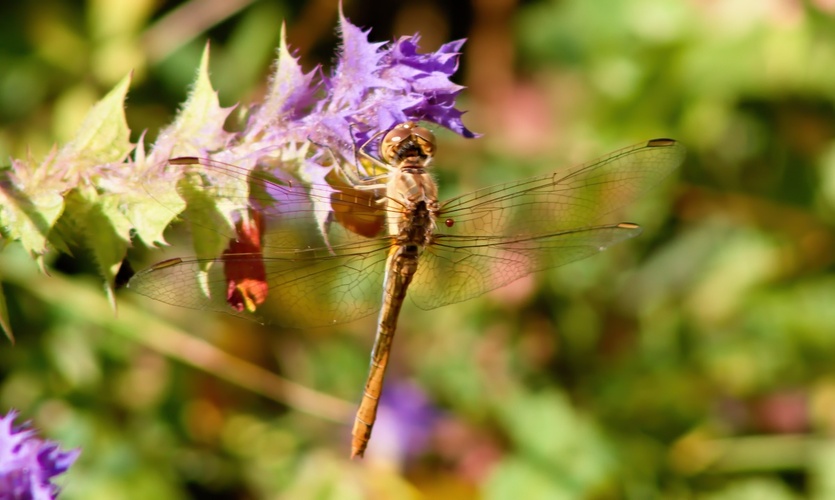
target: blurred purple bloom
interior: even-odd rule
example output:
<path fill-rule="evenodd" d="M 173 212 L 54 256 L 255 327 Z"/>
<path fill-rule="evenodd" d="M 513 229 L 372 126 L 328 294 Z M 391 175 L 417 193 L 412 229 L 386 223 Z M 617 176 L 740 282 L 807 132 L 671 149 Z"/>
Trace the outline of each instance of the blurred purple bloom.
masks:
<path fill-rule="evenodd" d="M 424 453 L 432 447 L 430 441 L 435 426 L 442 414 L 429 400 L 424 391 L 415 384 L 401 381 L 388 384 L 381 399 L 378 417 L 374 429 L 374 438 L 369 444 L 369 450 L 377 457 L 383 457 L 392 462 L 401 464 Z"/>
<path fill-rule="evenodd" d="M 18 413 L 12 409 L 5 417 L 0 418 L 0 500 L 46 500 L 55 498 L 59 489 L 50 482 L 51 478 L 65 472 L 80 454 L 80 450 L 62 451 L 57 443 L 41 440 L 35 436 L 35 431 L 28 428 L 28 423 L 16 427 L 13 423 Z"/>

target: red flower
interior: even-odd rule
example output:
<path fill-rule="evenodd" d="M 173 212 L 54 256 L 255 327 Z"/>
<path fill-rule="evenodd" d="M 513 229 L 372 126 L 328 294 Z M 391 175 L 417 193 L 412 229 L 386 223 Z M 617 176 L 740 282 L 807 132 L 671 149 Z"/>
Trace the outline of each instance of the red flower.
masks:
<path fill-rule="evenodd" d="M 248 219 L 237 221 L 236 226 L 237 239 L 230 240 L 228 249 L 224 251 L 222 258 L 224 262 L 224 272 L 227 282 L 227 302 L 238 311 L 246 310 L 252 312 L 266 300 L 268 288 L 261 244 L 261 238 L 263 223 L 263 215 L 258 211 L 250 209 Z"/>

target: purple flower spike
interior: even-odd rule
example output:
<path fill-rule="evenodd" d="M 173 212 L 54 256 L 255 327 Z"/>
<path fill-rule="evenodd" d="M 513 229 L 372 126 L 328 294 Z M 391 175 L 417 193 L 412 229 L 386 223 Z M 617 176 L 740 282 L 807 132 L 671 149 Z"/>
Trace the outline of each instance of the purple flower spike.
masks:
<path fill-rule="evenodd" d="M 50 482 L 51 478 L 66 472 L 80 454 L 80 450 L 62 451 L 57 443 L 36 438 L 35 431 L 29 428 L 28 423 L 17 427 L 13 423 L 18 414 L 14 409 L 4 417 L 0 418 L 0 500 L 50 500 L 55 498 L 58 493 L 58 487 Z"/>
<path fill-rule="evenodd" d="M 447 43 L 434 52 L 420 53 L 417 34 L 386 43 L 369 41 L 369 32 L 354 25 L 340 12 L 338 31 L 342 39 L 333 71 L 328 75 L 318 67 L 306 74 L 302 72 L 297 60 L 282 41 L 278 60 L 264 104 L 253 109 L 247 126 L 223 153 L 213 155 L 213 159 L 249 166 L 265 153 L 279 154 L 285 161 L 304 156 L 303 145 L 326 145 L 330 151 L 349 163 L 353 162 L 356 147 L 363 145 L 373 136 L 407 120 L 431 122 L 447 128 L 465 137 L 477 137 L 461 122 L 463 112 L 455 107 L 455 99 L 463 88 L 449 80 L 457 69 L 463 40 Z M 314 164 L 324 161 L 313 157 Z"/>
<path fill-rule="evenodd" d="M 326 191 L 331 184 L 329 174 L 338 166 L 353 167 L 361 178 L 381 174 L 358 160 L 357 151 L 361 148 L 373 156 L 383 133 L 400 123 L 408 121 L 420 121 L 434 123 L 469 138 L 478 136 L 465 127 L 461 119 L 464 112 L 455 107 L 455 99 L 463 88 L 449 80 L 457 69 L 464 40 L 449 42 L 434 52 L 419 53 L 418 34 L 383 43 L 369 41 L 369 31 L 349 23 L 340 10 L 338 30 L 342 40 L 334 69 L 328 74 L 319 67 L 305 73 L 283 38 L 264 101 L 251 107 L 245 129 L 231 135 L 216 124 L 204 138 L 187 149 L 177 134 L 164 131 L 154 148 L 155 161 L 171 156 L 187 155 L 201 156 L 240 168 L 242 172 L 269 164 L 271 173 L 283 177 L 287 175 L 303 184 L 317 184 L 319 196 L 310 200 L 316 213 L 323 215 L 317 223 L 326 242 L 330 219 Z M 235 226 L 240 215 L 249 210 L 248 201 L 243 196 L 231 196 L 227 199 L 215 198 L 219 211 L 229 214 L 229 227 Z M 243 188 L 239 184 L 242 176 L 215 175 L 207 171 L 219 192 L 238 194 Z M 275 199 L 282 210 L 293 211 L 291 203 L 302 200 L 294 194 L 295 200 Z M 224 121 L 228 113 L 217 108 L 211 114 Z M 215 104 L 215 97 L 197 97 L 196 91 L 189 101 L 207 100 Z M 243 287 L 241 279 L 229 282 L 230 289 Z M 176 152 L 158 157 L 157 151 Z M 232 305 L 240 310 L 241 302 L 236 300 Z M 287 198 L 284 189 L 277 196 Z M 200 130 L 206 130 L 201 121 Z M 217 255 L 200 255 L 213 258 Z"/>

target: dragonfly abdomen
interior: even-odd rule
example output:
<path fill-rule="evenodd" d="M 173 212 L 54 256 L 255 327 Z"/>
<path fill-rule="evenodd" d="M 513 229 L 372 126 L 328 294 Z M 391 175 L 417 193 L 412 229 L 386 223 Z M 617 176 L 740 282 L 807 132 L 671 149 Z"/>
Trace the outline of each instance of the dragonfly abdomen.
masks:
<path fill-rule="evenodd" d="M 395 245 L 387 260 L 387 269 L 384 283 L 383 302 L 378 321 L 378 325 L 371 357 L 369 372 L 359 409 L 356 415 L 352 433 L 352 457 L 362 457 L 369 441 L 376 416 L 394 336 L 401 308 L 406 296 L 407 289 L 417 269 L 420 248 L 417 244 Z"/>

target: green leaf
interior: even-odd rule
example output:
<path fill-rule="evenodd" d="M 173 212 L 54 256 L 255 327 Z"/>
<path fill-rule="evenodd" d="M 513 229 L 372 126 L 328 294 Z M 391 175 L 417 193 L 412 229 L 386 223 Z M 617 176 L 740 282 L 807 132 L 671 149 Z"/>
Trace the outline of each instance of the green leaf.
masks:
<path fill-rule="evenodd" d="M 124 108 L 125 98 L 132 78 L 128 74 L 100 101 L 90 110 L 83 121 L 76 136 L 62 148 L 55 159 L 55 164 L 63 168 L 66 163 L 66 176 L 71 178 L 75 174 L 83 173 L 88 168 L 123 160 L 132 147 L 129 141 L 130 131 L 125 117 Z"/>
<path fill-rule="evenodd" d="M 257 115 L 259 119 L 253 126 L 253 132 L 258 132 L 269 126 L 271 120 L 276 120 L 294 110 L 289 106 L 298 104 L 298 96 L 310 92 L 310 88 L 313 72 L 305 74 L 296 58 L 290 53 L 286 41 L 286 26 L 282 24 L 280 43 L 275 64 L 275 69 L 271 77 L 269 88 L 262 106 L 262 110 Z"/>
<path fill-rule="evenodd" d="M 164 232 L 168 225 L 186 208 L 186 204 L 176 189 L 176 179 L 179 175 L 173 176 L 165 173 L 160 168 L 148 163 L 141 138 L 135 150 L 135 157 L 132 165 L 133 173 L 125 182 L 120 196 L 109 203 L 107 213 L 116 212 L 124 219 L 129 229 L 133 229 L 137 237 L 150 247 L 159 244 L 165 244 Z M 118 217 L 114 214 L 114 226 L 121 227 Z"/>
<path fill-rule="evenodd" d="M 218 150 L 226 146 L 231 135 L 222 128 L 232 108 L 222 108 L 219 104 L 217 93 L 213 88 L 210 81 L 208 72 L 209 48 L 208 43 L 204 50 L 196 78 L 188 98 L 173 124 L 162 132 L 156 147 L 163 149 L 185 149 L 185 153 L 178 150 L 178 154 L 201 154 L 206 151 Z"/>
<path fill-rule="evenodd" d="M 177 215 L 183 208 L 181 197 L 187 202 L 186 217 L 191 224 L 195 250 L 198 256 L 206 258 L 218 257 L 228 242 L 229 234 L 234 234 L 234 226 L 230 218 L 234 208 L 240 208 L 240 197 L 234 203 L 229 199 L 215 198 L 189 185 L 190 179 L 183 180 L 180 184 L 182 191 L 178 193 L 175 188 L 176 183 L 163 178 L 155 178 L 154 182 L 147 182 L 142 190 L 149 195 L 145 202 L 134 198 L 131 220 L 136 223 L 138 233 L 144 241 L 162 241 L 162 232 L 173 215 Z M 175 151 L 181 155 L 203 155 L 208 152 L 219 150 L 227 146 L 231 135 L 222 128 L 232 108 L 222 108 L 219 104 L 217 93 L 212 87 L 208 73 L 209 45 L 204 51 L 194 84 L 186 102 L 172 125 L 163 131 L 154 147 L 154 156 Z M 137 217 L 141 212 L 149 216 L 144 221 Z M 235 182 L 247 183 L 245 179 Z"/>
<path fill-rule="evenodd" d="M 118 200 L 121 206 L 116 207 L 121 210 L 126 221 L 134 230 L 138 238 L 148 246 L 152 246 L 158 243 L 166 243 L 163 234 L 168 225 L 185 209 L 186 204 L 178 194 L 172 182 L 166 185 L 160 184 L 154 188 L 153 196 L 146 193 L 142 187 L 137 187 L 137 191 L 126 195 Z"/>
<path fill-rule="evenodd" d="M 71 231 L 80 232 L 83 236 L 83 242 L 91 251 L 102 276 L 105 280 L 108 294 L 112 304 L 112 289 L 115 277 L 129 244 L 131 224 L 124 215 L 121 215 L 116 205 L 120 200 L 114 195 L 101 196 L 92 188 L 81 187 L 66 195 L 67 215 L 62 224 L 67 224 Z"/>
<path fill-rule="evenodd" d="M 4 238 L 20 240 L 25 249 L 32 255 L 40 255 L 46 252 L 46 241 L 51 241 L 62 250 L 68 250 L 59 235 L 51 235 L 54 225 L 65 208 L 62 195 L 79 184 L 81 178 L 90 178 L 89 169 L 122 160 L 130 150 L 129 133 L 124 113 L 124 99 L 131 80 L 127 75 L 113 90 L 91 109 L 83 121 L 76 136 L 56 154 L 52 155 L 38 166 L 30 159 L 25 162 L 15 161 L 7 174 L 8 179 L 0 190 L 0 222 Z"/>
<path fill-rule="evenodd" d="M 93 210 L 89 210 L 87 223 L 90 230 L 88 236 L 87 243 L 91 248 L 101 273 L 105 279 L 105 288 L 111 307 L 115 308 L 115 300 L 113 294 L 114 281 L 129 244 L 129 236 L 123 238 L 120 233 L 125 230 L 124 226 L 116 228 L 112 223 L 113 219 L 105 213 L 106 204 L 100 203 L 93 206 Z"/>
<path fill-rule="evenodd" d="M 41 255 L 46 252 L 46 242 L 54 224 L 64 209 L 64 201 L 61 194 L 67 184 L 57 175 L 49 175 L 52 170 L 48 167 L 40 168 L 14 160 L 12 169 L 5 172 L 7 178 L 0 182 L 0 231 L 3 237 L 9 240 L 19 240 L 28 253 L 34 256 Z"/>
<path fill-rule="evenodd" d="M 188 207 L 185 212 L 185 218 L 189 221 L 194 241 L 195 252 L 199 258 L 210 259 L 218 257 L 227 246 L 230 238 L 234 233 L 234 225 L 229 216 L 230 211 L 221 206 L 222 199 L 211 195 L 207 191 L 194 186 L 190 181 L 196 176 L 189 176 L 180 183 L 181 189 L 180 193 L 186 201 Z"/>

